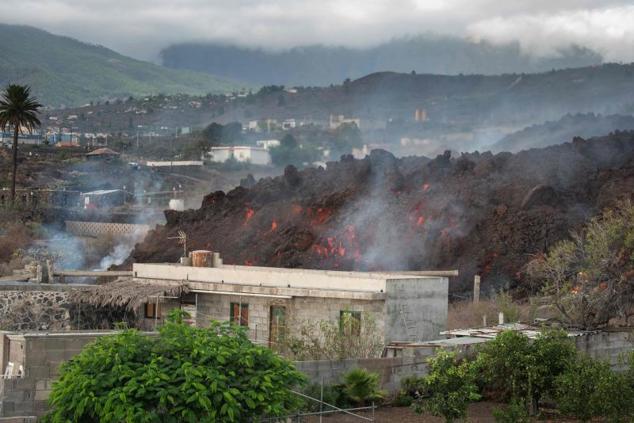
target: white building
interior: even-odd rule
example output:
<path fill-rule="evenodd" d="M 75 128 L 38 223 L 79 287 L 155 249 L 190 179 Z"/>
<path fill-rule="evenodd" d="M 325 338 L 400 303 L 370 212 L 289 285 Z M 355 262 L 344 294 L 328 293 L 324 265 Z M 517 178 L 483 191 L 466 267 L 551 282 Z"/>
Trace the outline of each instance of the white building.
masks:
<path fill-rule="evenodd" d="M 280 146 L 280 141 L 276 139 L 270 139 L 266 140 L 257 140 L 256 143 L 257 146 L 268 150 L 273 147 L 277 147 Z"/>
<path fill-rule="evenodd" d="M 360 122 L 361 122 L 359 118 L 347 118 L 343 115 L 333 115 L 331 114 L 329 118 L 329 128 L 332 130 L 336 129 L 340 126 L 344 124 L 350 124 L 354 123 L 360 129 Z"/>
<path fill-rule="evenodd" d="M 288 118 L 290 119 L 285 119 L 282 123 L 282 129 L 285 130 L 292 129 L 296 128 L 297 124 L 295 119 L 293 118 Z"/>
<path fill-rule="evenodd" d="M 212 147 L 208 153 L 209 158 L 213 162 L 225 162 L 232 158 L 239 162 L 248 162 L 257 165 L 269 165 L 271 162 L 270 154 L 266 148 L 249 146 L 224 146 L 222 147 Z"/>

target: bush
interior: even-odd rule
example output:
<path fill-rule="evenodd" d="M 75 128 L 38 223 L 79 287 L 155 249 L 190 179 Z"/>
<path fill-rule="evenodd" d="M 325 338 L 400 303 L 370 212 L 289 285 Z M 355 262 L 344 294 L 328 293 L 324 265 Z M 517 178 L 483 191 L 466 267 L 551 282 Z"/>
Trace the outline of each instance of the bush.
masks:
<path fill-rule="evenodd" d="M 508 405 L 503 408 L 498 408 L 493 411 L 493 415 L 496 423 L 529 423 L 530 419 L 524 401 L 520 400 L 514 399 Z"/>
<path fill-rule="evenodd" d="M 394 403 L 395 406 L 411 406 L 415 399 L 423 396 L 426 390 L 425 379 L 422 377 L 410 376 L 405 378 L 401 382 L 401 386 L 395 398 Z"/>
<path fill-rule="evenodd" d="M 173 310 L 166 324 L 160 328 L 158 336 L 146 336 L 134 330 L 127 330 L 115 335 L 102 337 L 87 345 L 80 354 L 62 365 L 59 380 L 55 382 L 49 400 L 51 408 L 46 420 L 53 422 L 80 421 L 120 422 L 124 421 L 147 422 L 184 422 L 219 421 L 228 422 L 247 421 L 255 417 L 283 415 L 296 408 L 301 401 L 289 390 L 303 382 L 304 376 L 294 369 L 293 365 L 267 348 L 254 345 L 248 338 L 243 328 L 228 323 L 212 322 L 208 328 L 191 327 L 183 322 L 183 311 Z"/>
<path fill-rule="evenodd" d="M 595 360 L 588 357 L 582 356 L 562 374 L 555 379 L 556 400 L 561 412 L 574 417 L 582 421 L 588 421 L 595 417 L 606 417 L 609 421 L 616 422 L 631 421 L 634 416 L 634 389 L 628 382 L 628 377 L 624 374 L 617 374 L 611 371 L 609 363 Z"/>
<path fill-rule="evenodd" d="M 532 411 L 536 413 L 540 399 L 544 397 L 552 397 L 554 393 L 554 381 L 556 377 L 564 372 L 575 359 L 576 353 L 574 345 L 567 337 L 565 332 L 552 330 L 543 332 L 532 342 L 523 334 L 513 331 L 502 332 L 492 341 L 485 344 L 478 355 L 477 365 L 480 370 L 487 388 L 500 399 L 506 401 L 524 401 L 525 406 L 530 406 Z"/>
<path fill-rule="evenodd" d="M 613 210 L 608 210 L 588 223 L 582 233 L 573 234 L 572 239 L 563 241 L 555 245 L 547 255 L 536 258 L 527 265 L 527 274 L 536 282 L 543 285 L 544 292 L 559 311 L 561 319 L 566 325 L 590 330 L 606 326 L 611 319 L 619 317 L 627 320 L 633 313 L 634 295 L 634 206 L 628 201 Z"/>
<path fill-rule="evenodd" d="M 367 405 L 375 401 L 383 399 L 385 397 L 385 393 L 380 390 L 379 375 L 376 373 L 371 373 L 364 369 L 357 368 L 350 371 L 343 376 L 344 381 L 343 386 L 343 392 L 349 400 L 359 406 Z"/>
<path fill-rule="evenodd" d="M 323 402 L 330 405 L 333 405 L 339 408 L 349 408 L 352 404 L 344 392 L 344 385 L 342 384 L 323 385 Z M 320 406 L 319 402 L 315 401 L 320 399 L 322 393 L 320 384 L 311 384 L 304 390 L 304 394 L 314 399 L 315 400 L 305 399 L 302 409 L 311 412 L 316 412 L 320 410 Z M 322 405 L 321 409 L 325 410 L 332 409 L 326 405 Z"/>
<path fill-rule="evenodd" d="M 424 410 L 435 416 L 443 416 L 447 422 L 452 422 L 456 419 L 465 418 L 469 402 L 480 400 L 480 396 L 475 381 L 474 367 L 467 361 L 458 362 L 455 353 L 440 351 L 437 355 L 429 359 L 429 374 L 425 381 L 426 388 L 429 394 L 429 398 L 424 400 L 421 398 L 416 401 L 414 408 L 416 412 L 420 413 Z"/>

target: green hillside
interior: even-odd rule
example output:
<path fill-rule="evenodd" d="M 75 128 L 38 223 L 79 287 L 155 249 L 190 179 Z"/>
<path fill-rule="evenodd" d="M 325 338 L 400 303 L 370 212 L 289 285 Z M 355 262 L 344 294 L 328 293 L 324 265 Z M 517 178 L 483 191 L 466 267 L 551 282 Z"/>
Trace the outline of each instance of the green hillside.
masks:
<path fill-rule="evenodd" d="M 207 74 L 187 71 L 168 69 L 158 65 L 129 58 L 104 47 L 86 44 L 71 38 L 58 36 L 31 27 L 0 24 L 0 86 L 10 82 L 31 85 L 34 93 L 43 103 L 54 106 L 65 105 L 76 105 L 103 98 L 145 95 L 161 93 L 168 94 L 180 93 L 193 94 L 220 93 L 239 88 L 239 84 Z"/>

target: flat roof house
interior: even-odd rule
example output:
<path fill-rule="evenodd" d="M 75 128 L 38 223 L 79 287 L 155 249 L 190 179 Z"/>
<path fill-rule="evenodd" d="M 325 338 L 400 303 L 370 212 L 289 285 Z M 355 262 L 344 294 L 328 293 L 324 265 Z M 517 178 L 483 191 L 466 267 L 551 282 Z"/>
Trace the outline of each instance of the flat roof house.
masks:
<path fill-rule="evenodd" d="M 448 277 L 434 276 L 433 272 L 405 273 L 371 273 L 222 265 L 215 267 L 196 267 L 173 264 L 137 264 L 133 264 L 133 283 L 145 286 L 149 285 L 170 287 L 184 285 L 189 293 L 182 298 L 166 297 L 147 298 L 141 318 L 141 328 L 151 329 L 163 319 L 171 307 L 183 307 L 192 314 L 193 325 L 206 326 L 210 320 L 232 321 L 248 327 L 252 341 L 272 345 L 280 333 L 294 334 L 302 322 L 326 321 L 340 324 L 344 316 L 363 324 L 363 320 L 371 316 L 385 344 L 393 342 L 414 342 L 436 339 L 446 329 L 448 297 Z"/>

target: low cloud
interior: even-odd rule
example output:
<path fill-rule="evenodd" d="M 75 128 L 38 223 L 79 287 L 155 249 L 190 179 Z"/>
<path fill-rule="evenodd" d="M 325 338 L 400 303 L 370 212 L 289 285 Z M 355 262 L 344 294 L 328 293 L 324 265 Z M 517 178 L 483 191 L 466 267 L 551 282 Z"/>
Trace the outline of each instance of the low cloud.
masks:
<path fill-rule="evenodd" d="M 510 0 L 503 2 L 492 0 L 335 0 L 278 0 L 272 1 L 232 0 L 3 0 L 0 4 L 0 18 L 3 22 L 31 25 L 88 42 L 105 45 L 122 53 L 145 59 L 156 59 L 159 50 L 172 43 L 188 41 L 213 41 L 242 46 L 284 49 L 300 45 L 323 44 L 357 47 L 372 46 L 396 37 L 425 33 L 434 33 L 483 39 L 499 43 L 518 41 L 527 53 L 537 55 L 554 55 L 560 47 L 577 44 L 597 50 L 610 60 L 634 60 L 634 38 L 632 26 L 634 11 L 631 1 L 601 0 Z"/>

